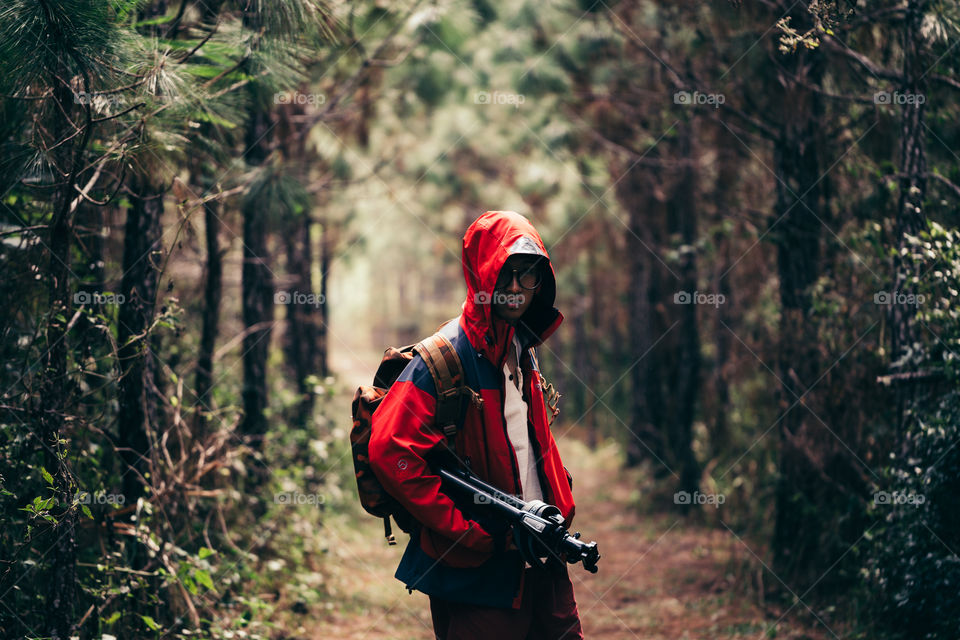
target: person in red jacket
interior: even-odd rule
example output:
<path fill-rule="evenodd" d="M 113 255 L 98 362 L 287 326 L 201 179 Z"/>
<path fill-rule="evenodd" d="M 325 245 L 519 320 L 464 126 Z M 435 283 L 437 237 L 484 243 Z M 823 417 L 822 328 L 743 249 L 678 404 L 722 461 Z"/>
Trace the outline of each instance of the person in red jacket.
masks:
<path fill-rule="evenodd" d="M 509 543 L 509 533 L 501 524 L 470 519 L 441 489 L 441 478 L 431 471 L 428 459 L 445 445 L 444 436 L 434 425 L 437 390 L 426 364 L 416 355 L 390 389 L 373 416 L 369 449 L 370 466 L 382 484 L 418 521 L 395 575 L 409 588 L 428 594 L 436 637 L 442 640 L 550 638 L 571 640 L 583 637 L 573 589 L 565 564 L 555 561 L 546 569 L 529 566 Z M 564 317 L 554 306 L 557 279 L 540 235 L 525 217 L 511 211 L 488 211 L 471 224 L 464 235 L 462 261 L 467 290 L 460 316 L 441 327 L 460 357 L 466 383 L 484 400 L 480 407 L 467 402 L 461 428 L 455 438 L 457 455 L 484 481 L 526 500 L 539 499 L 558 507 L 568 527 L 575 515 L 571 476 L 563 465 L 549 426 L 535 349 L 555 331 Z"/>

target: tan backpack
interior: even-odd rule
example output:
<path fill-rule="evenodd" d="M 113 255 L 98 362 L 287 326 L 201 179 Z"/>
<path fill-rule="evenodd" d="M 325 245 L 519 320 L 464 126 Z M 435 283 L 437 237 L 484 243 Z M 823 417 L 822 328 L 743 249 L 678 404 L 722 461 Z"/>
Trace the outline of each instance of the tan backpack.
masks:
<path fill-rule="evenodd" d="M 455 451 L 455 439 L 459 426 L 459 420 L 465 395 L 477 406 L 482 406 L 482 400 L 478 394 L 464 384 L 464 375 L 459 357 L 448 338 L 439 332 L 418 343 L 398 348 L 391 347 L 386 350 L 377 371 L 372 385 L 358 387 L 352 405 L 353 426 L 350 435 L 356 477 L 361 505 L 369 514 L 384 519 L 384 534 L 388 544 L 396 544 L 390 525 L 391 516 L 404 532 L 410 533 L 416 525 L 415 519 L 400 503 L 387 492 L 373 472 L 369 462 L 368 452 L 373 414 L 391 387 L 414 356 L 419 354 L 428 367 L 437 388 L 436 426 L 446 435 L 446 445 L 450 452 Z"/>

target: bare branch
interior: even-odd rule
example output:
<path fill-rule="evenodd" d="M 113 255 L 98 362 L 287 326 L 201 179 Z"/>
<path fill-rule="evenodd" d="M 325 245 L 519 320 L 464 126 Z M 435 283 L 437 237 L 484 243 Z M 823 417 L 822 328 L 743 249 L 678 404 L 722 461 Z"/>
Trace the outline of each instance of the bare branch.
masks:
<path fill-rule="evenodd" d="M 926 172 L 920 175 L 926 179 L 931 179 L 944 185 L 960 199 L 960 186 L 938 173 Z M 901 172 L 889 174 L 882 177 L 883 183 L 889 183 L 896 180 L 904 179 L 910 177 L 906 174 Z"/>
<path fill-rule="evenodd" d="M 903 76 L 899 73 L 893 70 L 884 68 L 876 64 L 866 56 L 850 49 L 845 43 L 829 35 L 824 35 L 822 41 L 830 51 L 840 54 L 857 63 L 868 71 L 878 79 L 882 78 L 899 83 L 903 83 Z"/>
<path fill-rule="evenodd" d="M 188 61 L 218 30 L 220 23 L 218 16 L 218 21 L 204 39 L 186 54 L 183 58 L 178 61 L 180 65 Z"/>
<path fill-rule="evenodd" d="M 920 371 L 905 372 L 886 375 L 877 377 L 876 382 L 888 387 L 896 383 L 914 382 L 935 379 L 943 376 L 943 372 L 938 370 L 924 370 Z"/>
<path fill-rule="evenodd" d="M 935 81 L 946 85 L 951 88 L 960 90 L 960 81 L 950 77 L 944 76 L 937 74 L 930 74 L 929 77 L 930 79 Z"/>
<path fill-rule="evenodd" d="M 120 117 L 123 115 L 146 105 L 146 102 L 139 102 L 126 109 L 122 111 L 112 115 L 94 119 L 91 121 L 94 123 L 98 123 L 106 121 Z"/>
<path fill-rule="evenodd" d="M 940 174 L 928 172 L 923 174 L 925 178 L 931 178 L 944 185 L 950 190 L 960 199 L 960 186 Z"/>

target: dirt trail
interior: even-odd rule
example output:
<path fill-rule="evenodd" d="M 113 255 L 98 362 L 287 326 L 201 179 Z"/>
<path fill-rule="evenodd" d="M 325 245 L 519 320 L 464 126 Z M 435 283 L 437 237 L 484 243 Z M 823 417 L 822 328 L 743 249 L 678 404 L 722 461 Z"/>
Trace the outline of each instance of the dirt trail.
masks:
<path fill-rule="evenodd" d="M 834 635 L 822 627 L 812 628 L 798 621 L 794 614 L 806 612 L 802 604 L 782 620 L 733 588 L 732 561 L 751 554 L 729 531 L 693 526 L 670 514 L 642 517 L 628 507 L 636 485 L 622 476 L 613 445 L 593 452 L 575 440 L 562 437 L 559 445 L 565 462 L 574 476 L 574 493 L 579 507 L 574 528 L 599 543 L 602 555 L 599 574 L 589 574 L 577 566 L 569 567 L 587 639 L 632 640 L 744 638 L 780 638 L 820 640 Z M 357 532 L 354 520 L 329 521 L 323 529 L 331 538 L 331 552 L 340 568 L 329 586 L 340 606 L 328 609 L 328 615 L 305 634 L 315 638 L 345 638 L 361 640 L 433 639 L 427 596 L 417 593 L 409 595 L 393 575 L 402 547 L 387 547 L 378 533 L 378 523 L 370 518 L 365 528 Z M 776 632 L 767 631 L 776 622 Z"/>

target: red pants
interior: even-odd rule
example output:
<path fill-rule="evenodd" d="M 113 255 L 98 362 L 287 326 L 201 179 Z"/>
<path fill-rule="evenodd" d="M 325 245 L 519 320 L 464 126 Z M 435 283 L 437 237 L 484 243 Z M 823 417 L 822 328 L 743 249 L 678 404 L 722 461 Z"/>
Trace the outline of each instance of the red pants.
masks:
<path fill-rule="evenodd" d="M 523 594 L 520 609 L 504 609 L 451 602 L 431 596 L 430 603 L 434 628 L 437 640 L 582 640 L 583 636 L 572 584 L 566 572 L 555 576 L 541 569 L 528 567 L 524 577 Z"/>

